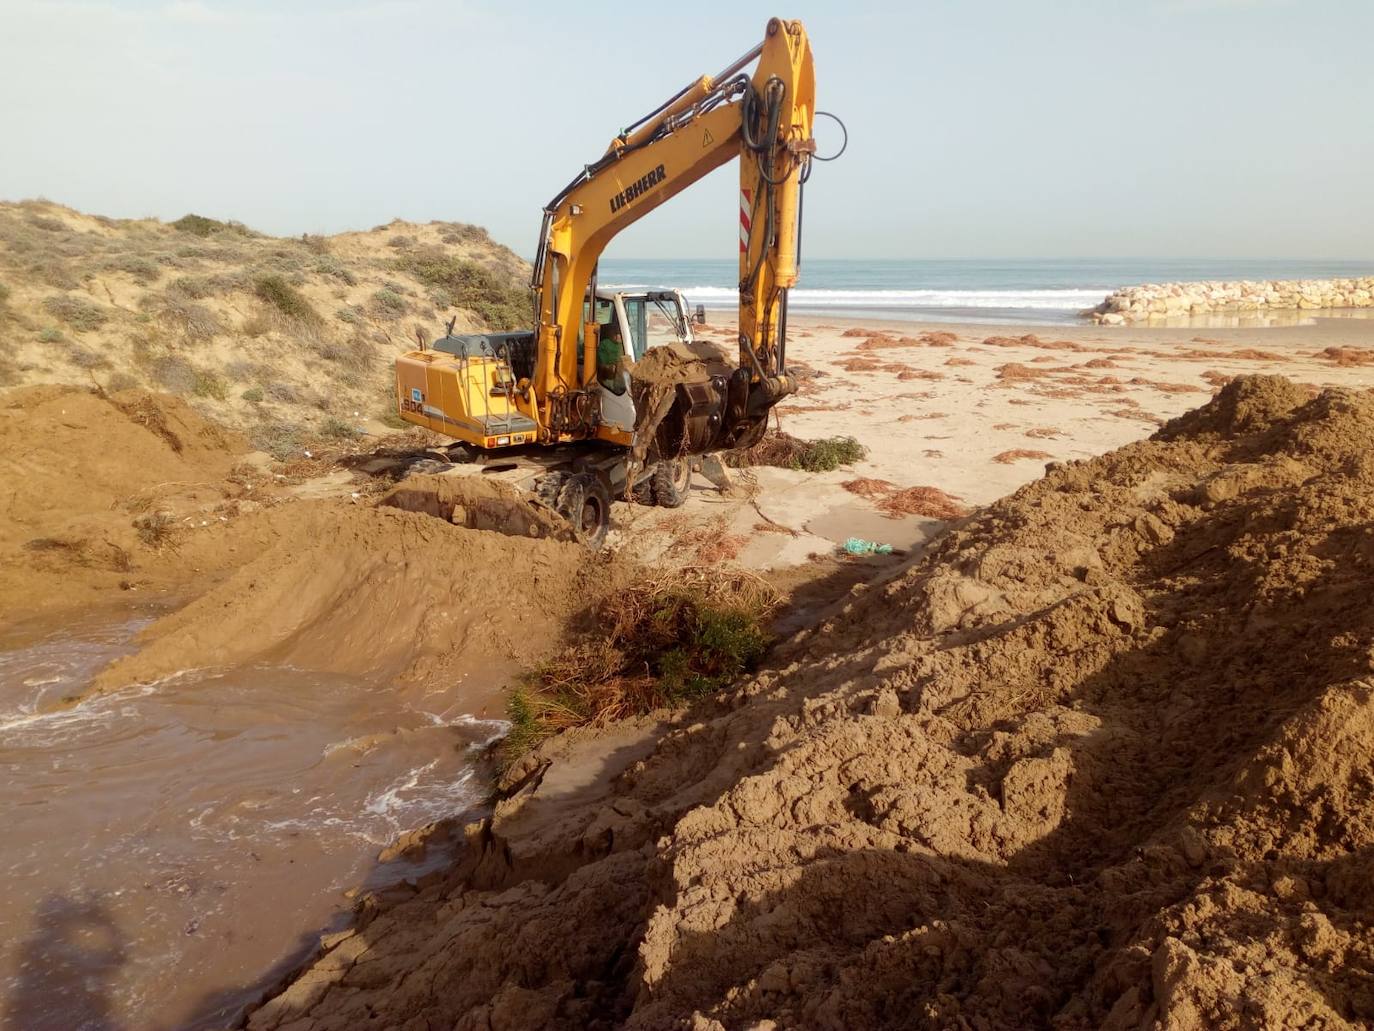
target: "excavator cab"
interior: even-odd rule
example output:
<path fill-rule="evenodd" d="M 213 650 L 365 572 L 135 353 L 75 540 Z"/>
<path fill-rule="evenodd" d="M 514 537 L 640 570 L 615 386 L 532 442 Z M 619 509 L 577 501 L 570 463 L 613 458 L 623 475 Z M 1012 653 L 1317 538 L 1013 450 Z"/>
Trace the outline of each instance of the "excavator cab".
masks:
<path fill-rule="evenodd" d="M 683 295 L 678 290 L 657 290 L 634 293 L 597 289 L 594 321 L 601 327 L 616 321 L 620 329 L 626 359 L 632 362 L 642 359 L 649 349 L 666 344 L 694 344 L 693 321 Z M 584 320 L 593 321 L 588 305 L 584 305 Z"/>
<path fill-rule="evenodd" d="M 639 361 L 651 348 L 671 344 L 694 344 L 692 322 L 686 302 L 681 293 L 675 290 L 659 290 L 631 293 L 597 289 L 594 307 L 589 303 L 584 305 L 584 318 L 602 327 L 615 323 L 619 327 L 624 357 L 629 363 Z M 622 382 L 608 386 L 598 380 L 602 421 L 628 432 L 634 429 L 636 412 L 629 388 L 629 375 L 621 371 Z"/>

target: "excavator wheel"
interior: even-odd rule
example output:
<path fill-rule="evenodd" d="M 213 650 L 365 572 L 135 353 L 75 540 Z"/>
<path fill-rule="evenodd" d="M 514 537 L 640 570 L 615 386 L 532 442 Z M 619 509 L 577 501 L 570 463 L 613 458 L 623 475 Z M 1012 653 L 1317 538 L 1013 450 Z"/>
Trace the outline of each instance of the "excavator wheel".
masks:
<path fill-rule="evenodd" d="M 651 478 L 652 499 L 659 507 L 678 508 L 686 501 L 690 488 L 692 469 L 690 460 L 685 457 L 662 461 L 656 465 Z"/>
<path fill-rule="evenodd" d="M 610 525 L 611 497 L 606 487 L 595 475 L 584 473 L 569 476 L 560 488 L 554 509 L 571 524 L 575 538 L 592 550 L 598 550 L 605 541 Z"/>

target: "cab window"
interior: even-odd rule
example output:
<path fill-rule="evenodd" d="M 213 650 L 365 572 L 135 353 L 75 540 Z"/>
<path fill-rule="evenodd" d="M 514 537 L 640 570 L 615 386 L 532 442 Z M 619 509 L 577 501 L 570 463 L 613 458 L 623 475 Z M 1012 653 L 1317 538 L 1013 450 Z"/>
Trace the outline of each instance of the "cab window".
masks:
<path fill-rule="evenodd" d="M 597 299 L 595 303 L 595 321 L 598 326 L 608 325 L 615 317 L 615 310 L 613 301 Z M 584 300 L 583 317 L 584 323 L 590 319 L 591 311 L 591 306 Z M 582 324 L 578 326 L 578 348 L 580 354 L 584 337 Z"/>
<path fill-rule="evenodd" d="M 685 339 L 682 330 L 683 317 L 675 301 L 660 297 L 649 300 L 646 306 L 647 316 L 647 334 L 646 347 L 650 348 L 667 344 L 681 343 Z"/>
<path fill-rule="evenodd" d="M 646 324 L 646 306 L 643 298 L 625 298 L 623 304 L 628 325 L 624 328 L 628 331 L 633 361 L 639 361 L 645 353 L 647 337 Z"/>

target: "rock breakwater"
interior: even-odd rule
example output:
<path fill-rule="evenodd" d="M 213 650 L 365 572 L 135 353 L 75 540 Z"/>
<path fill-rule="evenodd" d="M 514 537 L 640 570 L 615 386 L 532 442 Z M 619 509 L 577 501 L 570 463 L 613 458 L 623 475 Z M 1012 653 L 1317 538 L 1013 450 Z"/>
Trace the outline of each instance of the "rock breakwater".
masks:
<path fill-rule="evenodd" d="M 1119 289 L 1090 312 L 1096 323 L 1114 325 L 1184 316 L 1374 307 L 1374 275 L 1365 277 L 1306 280 L 1218 281 L 1148 284 Z"/>

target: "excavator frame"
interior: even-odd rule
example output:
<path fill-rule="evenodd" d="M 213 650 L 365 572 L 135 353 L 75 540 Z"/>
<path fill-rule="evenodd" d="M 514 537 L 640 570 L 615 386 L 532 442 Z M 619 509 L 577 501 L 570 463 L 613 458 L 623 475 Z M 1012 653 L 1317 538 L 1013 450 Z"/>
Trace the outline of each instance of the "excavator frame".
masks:
<path fill-rule="evenodd" d="M 545 206 L 532 272 L 533 331 L 445 337 L 397 359 L 397 399 L 401 418 L 461 440 L 467 457 L 490 469 L 517 469 L 517 456 L 499 460 L 496 453 L 513 449 L 544 473 L 528 486 L 577 527 L 587 520 L 579 499 L 589 498 L 608 509 L 610 490 L 630 492 L 648 482 L 679 483 L 686 456 L 749 446 L 763 436 L 772 405 L 796 388 L 786 371 L 787 294 L 798 278 L 802 193 L 814 155 L 815 81 L 810 42 L 800 21 L 769 20 L 763 41 L 715 76 L 702 76 L 614 137 L 601 157 L 585 168 Z M 593 312 L 599 258 L 617 234 L 733 158 L 740 160 L 738 367 L 705 383 L 678 384 L 650 421 L 638 418 L 633 429 L 602 417 L 602 390 L 597 378 L 598 325 Z"/>

